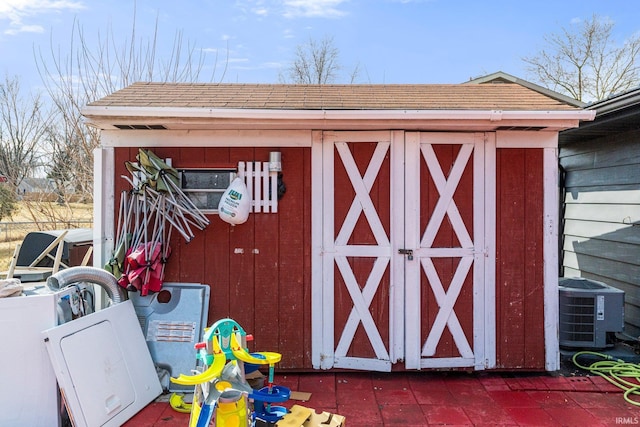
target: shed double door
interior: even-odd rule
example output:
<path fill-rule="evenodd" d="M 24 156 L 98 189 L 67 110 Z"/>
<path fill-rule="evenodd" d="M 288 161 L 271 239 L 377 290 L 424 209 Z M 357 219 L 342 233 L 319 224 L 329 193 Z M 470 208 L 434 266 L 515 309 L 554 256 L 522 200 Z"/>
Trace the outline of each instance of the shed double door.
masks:
<path fill-rule="evenodd" d="M 486 367 L 485 346 L 486 341 L 484 271 L 484 160 L 486 133 L 448 133 L 377 131 L 373 132 L 323 132 L 314 151 L 314 162 L 323 179 L 314 188 L 314 200 L 321 200 L 322 212 L 313 211 L 317 222 L 321 223 L 315 234 L 320 242 L 317 252 L 313 291 L 313 365 L 324 369 L 337 368 L 390 371 L 394 364 L 401 369 L 468 367 L 479 369 Z"/>

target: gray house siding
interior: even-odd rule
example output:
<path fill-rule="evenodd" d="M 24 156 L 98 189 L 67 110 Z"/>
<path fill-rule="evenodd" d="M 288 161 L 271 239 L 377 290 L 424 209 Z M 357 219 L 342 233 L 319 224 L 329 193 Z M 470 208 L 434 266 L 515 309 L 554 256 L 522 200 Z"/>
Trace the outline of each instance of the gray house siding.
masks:
<path fill-rule="evenodd" d="M 561 274 L 565 277 L 579 276 L 600 281 L 625 291 L 625 333 L 634 337 L 640 337 L 640 129 L 628 130 L 628 125 L 622 132 L 610 129 L 602 136 L 593 137 L 586 131 L 580 139 L 573 136 L 563 143 L 562 135 L 559 153 L 563 179 L 563 218 L 561 242 L 562 256 Z M 591 128 L 597 128 L 597 117 Z"/>

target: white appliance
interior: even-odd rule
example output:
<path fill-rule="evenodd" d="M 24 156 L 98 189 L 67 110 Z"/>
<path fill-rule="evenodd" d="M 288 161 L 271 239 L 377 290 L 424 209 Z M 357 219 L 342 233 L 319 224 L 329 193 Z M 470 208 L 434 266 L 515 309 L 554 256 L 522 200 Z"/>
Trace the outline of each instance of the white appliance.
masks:
<path fill-rule="evenodd" d="M 94 313 L 45 331 L 41 335 L 44 340 L 63 396 L 75 427 L 91 427 L 95 426 L 112 427 L 120 426 L 163 392 L 154 366 L 131 301 L 127 300 Z"/>
<path fill-rule="evenodd" d="M 0 298 L 0 394 L 0 425 L 6 427 L 54 427 L 60 424 L 60 404 L 55 375 L 45 348 L 41 332 L 63 322 L 65 316 L 58 316 L 63 312 L 61 308 L 67 298 L 71 298 L 76 292 L 75 287 L 52 292 L 42 284 L 35 284 L 31 289 L 25 289 L 26 296 Z"/>
<path fill-rule="evenodd" d="M 124 301 L 94 313 L 79 317 L 77 306 L 79 296 L 84 295 L 81 285 L 73 285 L 54 292 L 42 283 L 29 283 L 24 296 L 0 299 L 0 427 L 57 427 L 65 424 L 66 412 L 73 418 L 74 426 L 119 426 L 161 394 L 162 389 L 131 301 Z M 68 412 L 64 410 L 59 389 L 63 391 Z"/>

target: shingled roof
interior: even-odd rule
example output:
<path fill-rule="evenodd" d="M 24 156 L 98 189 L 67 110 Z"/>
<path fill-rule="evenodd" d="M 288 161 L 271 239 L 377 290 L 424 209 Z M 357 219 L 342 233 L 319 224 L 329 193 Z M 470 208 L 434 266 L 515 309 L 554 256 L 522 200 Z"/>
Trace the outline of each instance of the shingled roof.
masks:
<path fill-rule="evenodd" d="M 564 103 L 518 84 L 504 83 L 500 84 L 432 85 L 295 85 L 273 84 L 208 84 L 186 83 L 136 83 L 89 104 L 88 107 L 191 108 L 224 109 L 305 110 L 486 110 L 541 111 L 576 110 L 575 106 Z"/>
<path fill-rule="evenodd" d="M 141 83 L 133 84 L 87 105 L 82 111 L 88 125 L 105 130 L 225 130 L 288 129 L 373 130 L 377 129 L 489 131 L 499 129 L 533 129 L 560 130 L 578 126 L 580 120 L 592 120 L 592 114 L 566 102 L 517 83 L 503 82 L 489 82 L 481 84 L 379 85 L 312 85 L 266 84 Z"/>

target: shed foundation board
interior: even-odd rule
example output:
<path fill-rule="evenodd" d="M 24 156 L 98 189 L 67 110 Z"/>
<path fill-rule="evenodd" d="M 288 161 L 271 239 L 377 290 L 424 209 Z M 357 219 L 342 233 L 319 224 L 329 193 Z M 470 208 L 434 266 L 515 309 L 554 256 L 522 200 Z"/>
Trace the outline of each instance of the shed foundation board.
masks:
<path fill-rule="evenodd" d="M 162 390 L 131 301 L 125 301 L 74 321 L 43 332 L 46 347 L 71 418 L 75 427 L 92 426 L 120 426 L 159 395 Z"/>

